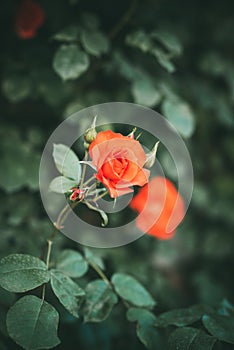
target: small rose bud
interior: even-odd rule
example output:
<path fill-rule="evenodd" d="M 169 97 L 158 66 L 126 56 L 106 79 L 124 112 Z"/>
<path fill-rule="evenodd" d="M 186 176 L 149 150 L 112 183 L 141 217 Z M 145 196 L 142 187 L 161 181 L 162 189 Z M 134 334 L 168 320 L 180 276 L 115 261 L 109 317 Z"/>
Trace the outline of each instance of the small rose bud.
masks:
<path fill-rule="evenodd" d="M 154 165 L 155 162 L 157 149 L 158 149 L 159 142 L 160 141 L 156 142 L 154 146 L 150 152 L 146 154 L 146 161 L 144 165 L 144 167 L 149 169 L 150 168 Z"/>
<path fill-rule="evenodd" d="M 79 201 L 83 200 L 85 192 L 85 189 L 73 188 L 71 189 L 72 193 L 69 198 L 72 201 L 81 200 Z"/>
<path fill-rule="evenodd" d="M 90 144 L 94 141 L 97 135 L 97 132 L 95 126 L 96 128 L 96 120 L 97 116 L 95 116 L 92 124 L 90 128 L 87 129 L 84 135 L 85 143 L 84 141 L 85 148 L 88 148 Z"/>

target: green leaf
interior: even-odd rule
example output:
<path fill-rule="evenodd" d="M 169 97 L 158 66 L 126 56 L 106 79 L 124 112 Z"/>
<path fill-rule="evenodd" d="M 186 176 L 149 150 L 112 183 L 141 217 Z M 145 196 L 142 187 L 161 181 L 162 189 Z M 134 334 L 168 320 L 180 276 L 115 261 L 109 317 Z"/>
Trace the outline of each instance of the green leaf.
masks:
<path fill-rule="evenodd" d="M 147 325 L 140 323 L 137 326 L 137 335 L 141 342 L 144 344 L 147 349 L 153 350 L 157 349 L 161 349 L 165 348 L 162 346 L 162 338 L 159 332 L 156 328 L 151 325 Z"/>
<path fill-rule="evenodd" d="M 29 255 L 23 254 L 13 254 L 0 259 L 0 283 L 1 287 L 9 291 L 19 293 L 25 292 L 33 289 L 49 281 L 50 275 L 44 262 L 38 258 Z"/>
<path fill-rule="evenodd" d="M 86 286 L 85 290 L 86 294 L 86 298 L 83 310 L 84 318 L 84 322 L 100 322 L 106 319 L 109 315 L 114 305 L 117 303 L 118 299 L 116 295 L 108 284 L 102 280 L 96 280 L 91 282 Z"/>
<path fill-rule="evenodd" d="M 129 275 L 120 273 L 117 273 L 112 276 L 112 282 L 116 291 L 119 295 L 121 297 L 132 304 L 136 306 L 149 308 L 153 308 L 156 304 L 152 297 L 149 293 L 136 279 Z"/>
<path fill-rule="evenodd" d="M 224 126 L 228 127 L 233 128 L 234 124 L 233 113 L 232 108 L 229 104 L 228 99 L 220 94 L 220 95 L 216 97 L 215 106 L 217 118 Z"/>
<path fill-rule="evenodd" d="M 104 34 L 100 32 L 95 30 L 96 31 L 83 30 L 81 36 L 81 41 L 85 49 L 88 53 L 98 57 L 102 54 L 107 53 L 109 49 L 109 42 L 107 38 Z"/>
<path fill-rule="evenodd" d="M 105 268 L 104 263 L 101 257 L 94 254 L 94 253 L 90 248 L 84 247 L 84 252 L 86 260 L 92 264 L 97 266 L 101 268 L 103 271 Z"/>
<path fill-rule="evenodd" d="M 219 315 L 204 315 L 202 319 L 203 324 L 204 326 L 208 331 L 210 333 L 215 337 L 220 340 L 229 343 L 234 344 L 234 316 L 231 317 Z"/>
<path fill-rule="evenodd" d="M 151 38 L 156 39 L 162 44 L 163 44 L 165 48 L 169 51 L 171 55 L 178 55 L 182 54 L 183 49 L 181 44 L 177 37 L 173 34 L 165 31 L 160 30 L 151 33 Z"/>
<path fill-rule="evenodd" d="M 25 99 L 30 96 L 32 89 L 32 83 L 29 77 L 28 77 L 24 75 L 19 75 L 17 72 L 16 74 L 9 75 L 11 76 L 5 78 L 2 83 L 2 88 L 3 92 L 6 97 L 10 102 L 15 103 L 19 102 Z"/>
<path fill-rule="evenodd" d="M 133 81 L 141 79 L 143 77 L 147 76 L 145 72 L 144 72 L 138 67 L 132 64 L 122 53 L 118 52 L 114 52 L 113 57 L 113 64 L 112 69 L 117 70 L 121 76 L 130 81 Z"/>
<path fill-rule="evenodd" d="M 67 193 L 71 188 L 76 187 L 77 187 L 77 183 L 74 181 L 62 176 L 57 176 L 59 177 L 54 178 L 51 182 L 49 186 L 49 189 L 54 192 L 59 193 Z"/>
<path fill-rule="evenodd" d="M 129 308 L 127 312 L 127 317 L 128 321 L 132 322 L 136 322 L 147 325 L 153 325 L 156 321 L 156 317 L 153 313 L 148 310 L 140 308 Z"/>
<path fill-rule="evenodd" d="M 189 327 L 183 327 L 185 328 L 180 328 L 173 332 L 170 337 L 168 343 L 168 350 L 211 350 L 213 347 L 216 341 L 216 339 L 206 334 L 202 331 L 201 330 Z"/>
<path fill-rule="evenodd" d="M 155 47 L 152 51 L 152 53 L 157 59 L 158 63 L 170 73 L 172 73 L 176 70 L 174 65 L 170 60 L 169 56 L 160 49 L 156 48 Z"/>
<path fill-rule="evenodd" d="M 152 107 L 159 103 L 161 96 L 153 84 L 150 79 L 144 79 L 140 80 L 135 80 L 132 86 L 132 93 L 134 98 L 134 102 L 143 105 L 150 107 Z"/>
<path fill-rule="evenodd" d="M 132 322 L 137 322 L 137 335 L 141 342 L 145 345 L 147 349 L 161 349 L 163 348 L 161 336 L 159 332 L 154 326 L 155 320 L 156 322 L 156 317 L 148 310 L 140 308 L 130 308 L 127 312 L 127 319 Z"/>
<path fill-rule="evenodd" d="M 143 52 L 149 52 L 151 51 L 153 47 L 153 43 L 149 35 L 147 35 L 144 31 L 140 29 L 132 33 L 127 35 L 126 39 L 126 43 L 131 46 L 139 49 Z"/>
<path fill-rule="evenodd" d="M 59 32 L 54 35 L 53 38 L 54 39 L 58 41 L 61 41 L 70 42 L 78 40 L 79 36 L 80 28 L 76 25 L 70 25 L 68 26 Z"/>
<path fill-rule="evenodd" d="M 82 289 L 69 277 L 65 275 L 61 272 L 57 270 L 53 269 L 51 271 L 51 285 L 54 292 L 57 297 L 61 303 L 73 316 L 78 318 L 79 317 L 78 312 L 79 305 L 82 298 L 85 294 L 83 289 Z"/>
<path fill-rule="evenodd" d="M 78 186 L 81 176 L 81 166 L 78 158 L 74 152 L 70 148 L 65 145 L 61 144 L 54 144 L 53 153 L 53 157 L 57 168 L 60 173 L 66 177 L 70 178 L 75 181 Z"/>
<path fill-rule="evenodd" d="M 156 323 L 157 327 L 158 326 L 164 327 L 170 325 L 174 325 L 180 327 L 182 327 L 193 323 L 199 320 L 204 314 L 208 312 L 212 312 L 212 310 L 210 307 L 203 305 L 193 305 L 192 307 L 171 310 L 162 314 L 158 316 Z"/>
<path fill-rule="evenodd" d="M 1 146 L 1 168 L 5 170 L 0 172 L 0 186 L 4 188 L 8 192 L 14 192 L 19 189 L 26 186 L 35 190 L 38 188 L 38 169 L 40 162 L 40 158 L 39 156 L 28 143 L 22 142 L 20 138 L 14 134 L 8 137 L 8 139 L 5 139 Z M 7 129 L 5 133 L 8 133 Z M 5 134 L 3 130 L 1 131 Z M 14 146 L 17 144 L 17 147 Z"/>
<path fill-rule="evenodd" d="M 63 45 L 59 47 L 55 54 L 53 62 L 53 67 L 57 74 L 64 80 L 75 79 L 79 77 L 88 69 L 89 65 L 89 56 L 76 45 L 72 44 L 70 45 Z"/>
<path fill-rule="evenodd" d="M 219 307 L 218 312 L 219 315 L 227 316 L 231 316 L 234 315 L 234 307 L 226 298 L 222 300 Z"/>
<path fill-rule="evenodd" d="M 83 276 L 87 271 L 88 269 L 88 265 L 87 263 L 79 252 L 73 250 L 67 249 L 62 252 L 59 256 L 57 260 L 57 264 L 56 268 L 67 276 L 75 278 Z"/>
<path fill-rule="evenodd" d="M 108 222 L 108 215 L 102 210 L 88 202 L 85 201 L 84 204 L 90 209 L 99 213 L 102 219 L 102 221 L 101 226 L 103 227 L 107 226 Z"/>
<path fill-rule="evenodd" d="M 184 102 L 179 100 L 175 100 L 165 99 L 163 102 L 162 107 L 162 111 L 175 128 L 176 128 L 183 137 L 189 137 L 193 134 L 195 127 L 195 121 L 194 116 L 188 104 Z"/>
<path fill-rule="evenodd" d="M 166 52 L 160 48 L 159 44 L 155 42 L 154 42 L 153 38 L 155 37 L 155 33 L 152 33 L 148 34 L 143 30 L 138 30 L 126 36 L 126 43 L 131 46 L 139 49 L 143 52 L 145 53 L 149 53 L 155 57 L 160 65 L 164 68 L 169 72 L 171 73 L 175 71 L 175 67 L 174 65 L 170 60 L 174 55 L 174 51 Z M 168 46 L 167 44 L 167 48 L 168 50 Z"/>
<path fill-rule="evenodd" d="M 29 295 L 20 299 L 9 309 L 6 322 L 9 335 L 15 342 L 26 350 L 47 349 L 57 346 L 60 342 L 57 336 L 57 332 L 59 316 L 53 306 L 35 296 Z"/>

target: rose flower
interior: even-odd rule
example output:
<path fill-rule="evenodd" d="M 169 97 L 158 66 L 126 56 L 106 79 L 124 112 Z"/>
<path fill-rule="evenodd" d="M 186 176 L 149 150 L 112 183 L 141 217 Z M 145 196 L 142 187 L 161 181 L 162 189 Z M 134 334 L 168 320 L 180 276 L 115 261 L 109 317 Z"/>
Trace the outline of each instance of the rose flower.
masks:
<path fill-rule="evenodd" d="M 20 6 L 16 15 L 16 32 L 18 36 L 22 39 L 30 39 L 36 36 L 37 31 L 39 27 L 41 27 L 44 22 L 45 18 L 44 10 L 42 8 L 38 3 L 33 1 L 34 0 L 25 0 L 21 2 Z"/>
<path fill-rule="evenodd" d="M 172 238 L 175 233 L 175 229 L 182 220 L 185 214 L 184 205 L 184 201 L 172 183 L 168 180 L 162 177 L 154 177 L 147 185 L 140 189 L 139 193 L 133 198 L 130 204 L 131 208 L 137 211 L 139 215 L 136 219 L 136 225 L 142 232 L 146 232 L 150 235 L 163 240 Z"/>
<path fill-rule="evenodd" d="M 96 178 L 106 186 L 111 197 L 114 198 L 133 191 L 130 187 L 134 185 L 143 186 L 148 182 L 149 170 L 144 169 L 143 167 L 146 160 L 146 155 L 139 141 L 135 140 L 131 137 L 123 135 L 119 133 L 115 133 L 110 130 L 98 132 L 96 139 L 91 144 L 89 148 L 89 153 L 93 163 L 97 170 Z"/>

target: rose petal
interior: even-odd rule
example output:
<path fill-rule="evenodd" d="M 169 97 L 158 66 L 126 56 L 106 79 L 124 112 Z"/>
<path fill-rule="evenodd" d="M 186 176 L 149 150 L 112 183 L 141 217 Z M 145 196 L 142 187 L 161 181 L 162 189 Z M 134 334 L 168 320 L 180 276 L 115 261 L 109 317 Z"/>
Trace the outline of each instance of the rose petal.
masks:
<path fill-rule="evenodd" d="M 23 39 L 29 39 L 35 37 L 37 30 L 44 22 L 45 18 L 45 14 L 43 8 L 38 3 L 31 0 L 24 0 L 21 4 L 16 17 L 16 31 L 19 37 Z"/>
<path fill-rule="evenodd" d="M 148 179 L 150 175 L 150 171 L 146 169 L 139 169 L 139 170 L 136 175 L 134 179 L 131 180 L 132 185 L 144 186 L 148 181 Z"/>
<path fill-rule="evenodd" d="M 140 213 L 136 220 L 137 227 L 142 231 L 161 239 L 170 239 L 175 233 L 175 229 L 182 220 L 184 216 L 184 204 L 183 200 L 172 183 L 168 180 L 161 177 L 154 177 L 149 183 L 149 184 L 143 187 L 130 203 L 130 207 Z"/>
<path fill-rule="evenodd" d="M 107 187 L 109 193 L 111 198 L 115 198 L 122 195 L 133 192 L 132 188 L 126 187 L 126 182 L 125 185 L 123 188 L 120 186 L 118 185 L 122 182 L 115 183 L 117 182 L 110 181 L 103 177 L 102 171 L 99 171 L 99 172 L 96 176 L 97 179 L 103 183 L 105 187 Z"/>
<path fill-rule="evenodd" d="M 109 157 L 116 158 L 115 154 L 119 156 L 124 151 L 125 156 L 128 160 L 136 163 L 139 167 L 143 167 L 144 163 L 145 163 L 146 157 L 145 153 L 142 147 L 138 141 L 129 138 L 127 139 L 114 138 L 107 141 L 103 141 L 102 143 L 98 144 L 91 149 L 90 155 L 92 159 L 95 166 L 99 169 L 109 158 Z"/>
<path fill-rule="evenodd" d="M 132 192 L 131 186 L 135 185 L 143 186 L 147 181 L 148 183 L 149 171 L 143 168 L 146 158 L 145 153 L 140 143 L 128 136 L 124 136 L 109 130 L 99 133 L 94 141 L 90 144 L 89 152 L 93 163 L 97 169 L 98 172 L 96 176 L 108 189 L 110 195 L 114 198 L 122 194 Z"/>

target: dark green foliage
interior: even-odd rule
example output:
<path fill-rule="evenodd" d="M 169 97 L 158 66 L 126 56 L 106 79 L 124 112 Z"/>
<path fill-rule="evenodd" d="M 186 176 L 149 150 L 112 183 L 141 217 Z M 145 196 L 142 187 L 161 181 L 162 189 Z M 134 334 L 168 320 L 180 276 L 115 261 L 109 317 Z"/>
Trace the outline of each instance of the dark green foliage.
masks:
<path fill-rule="evenodd" d="M 125 300 L 136 306 L 149 308 L 153 308 L 154 307 L 156 303 L 153 299 L 149 293 L 136 279 L 129 275 L 125 274 L 115 273 L 112 278 L 112 282 L 116 291 L 120 297 L 121 297 Z"/>
<path fill-rule="evenodd" d="M 10 309 L 7 315 L 7 328 L 10 336 L 20 345 L 27 350 L 49 348 L 54 347 L 60 343 L 60 342 L 57 336 L 57 331 L 59 316 L 56 310 L 48 303 L 34 296 L 25 296 L 16 302 Z"/>
<path fill-rule="evenodd" d="M 185 350 L 209 350 L 213 349 L 213 347 L 216 341 L 216 339 L 195 328 L 185 327 L 186 328 L 181 328 L 172 333 L 168 342 L 168 350 L 178 350 L 176 349 Z"/>
<path fill-rule="evenodd" d="M 23 254 L 13 254 L 1 259 L 0 264 L 0 285 L 5 289 L 12 292 L 25 292 L 33 289 L 49 281 L 50 277 L 47 267 L 44 262 L 39 259 L 29 255 Z"/>
<path fill-rule="evenodd" d="M 87 285 L 85 290 L 86 296 L 85 303 L 83 308 L 84 322 L 100 322 L 106 319 L 110 313 L 113 307 L 117 302 L 118 298 L 111 288 L 105 281 L 100 280 L 96 280 L 91 282 Z"/>
<path fill-rule="evenodd" d="M 62 272 L 66 275 L 74 278 L 83 276 L 87 271 L 88 267 L 88 265 L 80 253 L 74 250 L 73 250 L 68 249 L 64 250 L 58 255 L 57 260 L 57 269 Z"/>
<path fill-rule="evenodd" d="M 234 196 L 233 178 L 234 146 L 233 130 L 234 80 L 233 52 L 234 42 L 234 5 L 232 0 L 221 1 L 216 0 L 186 2 L 182 0 L 136 1 L 106 1 L 101 2 L 77 0 L 38 1 L 44 9 L 47 19 L 34 38 L 27 40 L 19 39 L 15 32 L 15 17 L 20 0 L 2 1 L 0 14 L 1 48 L 0 186 L 0 267 L 0 350 L 43 349 L 56 347 L 62 339 L 58 349 L 117 350 L 121 349 L 136 350 L 150 349 L 169 350 L 232 350 L 234 329 L 234 284 L 233 280 L 234 262 L 233 208 Z M 169 241 L 157 241 L 148 235 L 129 245 L 112 249 L 84 249 L 61 234 L 54 239 L 49 265 L 46 265 L 46 243 L 54 229 L 43 208 L 39 194 L 38 169 L 42 152 L 49 136 L 60 123 L 74 112 L 91 105 L 112 101 L 134 102 L 154 109 L 165 116 L 178 130 L 190 152 L 195 174 L 194 192 L 189 210 L 183 224 L 178 228 L 175 238 Z M 56 176 L 64 176 L 51 183 L 51 189 L 62 193 L 79 184 L 81 174 L 77 156 L 69 152 L 64 165 L 59 162 L 59 154 L 67 151 L 56 144 L 54 154 L 57 159 Z M 166 149 L 161 144 L 157 156 L 165 175 L 177 183 L 177 169 Z M 90 214 L 91 210 L 84 207 L 81 214 L 100 226 L 100 218 Z M 150 150 L 155 140 L 143 133 L 140 139 Z M 114 130 L 127 134 L 133 128 Z M 74 146 L 79 158 L 84 154 Z M 121 223 L 121 212 L 114 223 Z M 106 216 L 101 211 L 102 221 L 107 222 Z M 59 324 L 59 339 L 56 333 Z"/>
<path fill-rule="evenodd" d="M 78 317 L 79 302 L 81 298 L 85 295 L 84 291 L 74 282 L 73 283 L 72 279 L 65 275 L 61 272 L 57 270 L 51 270 L 51 285 L 54 292 L 57 297 L 61 303 L 73 316 Z"/>

